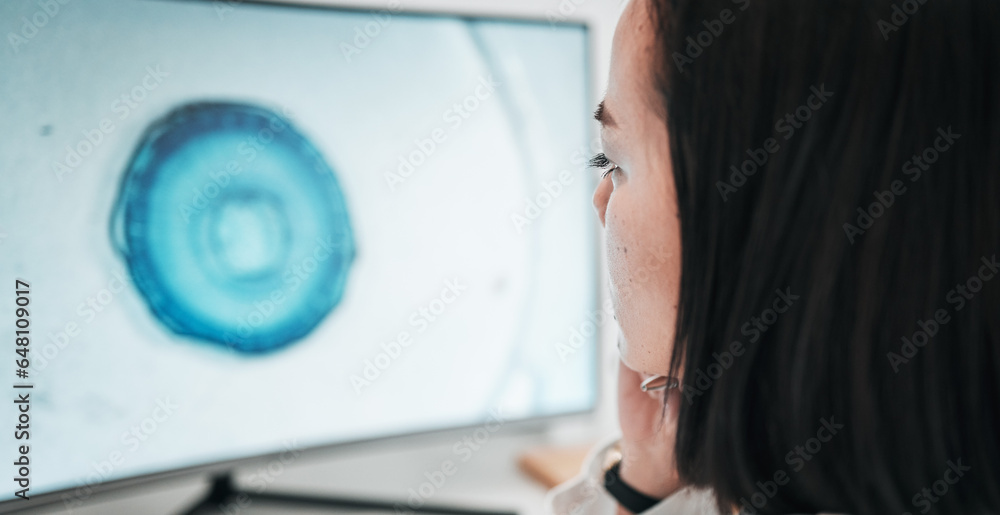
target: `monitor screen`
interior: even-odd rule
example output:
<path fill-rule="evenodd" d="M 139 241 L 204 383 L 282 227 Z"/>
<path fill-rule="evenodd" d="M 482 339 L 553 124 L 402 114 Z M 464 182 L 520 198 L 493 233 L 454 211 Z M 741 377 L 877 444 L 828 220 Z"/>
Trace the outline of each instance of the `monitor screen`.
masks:
<path fill-rule="evenodd" d="M 590 199 L 594 179 L 585 169 L 590 149 L 588 35 L 583 25 L 406 13 L 392 0 L 380 12 L 237 2 L 91 0 L 72 2 L 3 1 L 0 8 L 7 40 L 0 56 L 0 267 L 6 287 L 2 324 L 13 332 L 27 322 L 27 367 L 5 360 L 2 373 L 30 393 L 30 422 L 24 433 L 4 431 L 4 453 L 29 445 L 30 496 L 273 452 L 292 444 L 304 448 L 474 425 L 498 416 L 507 421 L 589 411 L 596 403 L 596 325 L 610 314 L 598 301 L 596 232 Z M 18 482 L 4 481 L 4 499 L 16 499 Z M 16 424 L 18 414 L 5 410 L 4 426 Z"/>

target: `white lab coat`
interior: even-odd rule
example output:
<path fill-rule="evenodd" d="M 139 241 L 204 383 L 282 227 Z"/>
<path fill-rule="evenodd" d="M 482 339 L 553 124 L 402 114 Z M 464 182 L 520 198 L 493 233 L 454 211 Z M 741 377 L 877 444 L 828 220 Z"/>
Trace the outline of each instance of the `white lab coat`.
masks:
<path fill-rule="evenodd" d="M 545 507 L 547 515 L 613 515 L 617 508 L 617 502 L 603 488 L 603 466 L 606 454 L 612 449 L 620 438 L 616 436 L 603 442 L 590 451 L 579 474 L 572 479 L 552 489 L 547 495 L 545 501 Z M 641 514 L 643 515 L 719 515 L 711 490 L 689 488 L 682 489 Z"/>

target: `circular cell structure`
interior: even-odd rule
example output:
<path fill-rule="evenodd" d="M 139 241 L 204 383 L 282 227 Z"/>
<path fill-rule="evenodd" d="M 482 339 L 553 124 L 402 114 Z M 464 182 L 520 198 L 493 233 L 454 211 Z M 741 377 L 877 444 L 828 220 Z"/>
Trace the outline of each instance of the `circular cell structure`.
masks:
<path fill-rule="evenodd" d="M 231 103 L 199 103 L 180 107 L 152 125 L 141 139 L 123 178 L 111 225 L 113 242 L 125 260 L 134 284 L 159 322 L 173 334 L 200 339 L 250 354 L 278 350 L 308 335 L 341 301 L 356 249 L 345 199 L 335 174 L 312 144 L 283 116 L 261 107 Z"/>

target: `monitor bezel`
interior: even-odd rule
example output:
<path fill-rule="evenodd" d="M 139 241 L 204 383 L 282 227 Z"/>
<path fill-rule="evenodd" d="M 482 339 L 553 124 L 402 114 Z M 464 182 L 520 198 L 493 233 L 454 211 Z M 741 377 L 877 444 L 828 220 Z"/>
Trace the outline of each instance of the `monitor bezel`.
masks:
<path fill-rule="evenodd" d="M 89 490 L 81 503 L 98 502 L 95 497 L 157 483 L 200 475 L 209 476 L 231 472 L 263 462 L 279 459 L 287 450 L 252 455 L 119 478 L 31 495 L 28 501 L 16 498 L 0 501 L 0 513 L 10 513 L 28 508 L 36 508 L 64 502 L 65 496 L 76 497 L 75 492 L 83 487 Z M 569 17 L 557 21 L 533 15 L 460 12 L 402 7 L 392 15 L 413 17 L 452 18 L 462 20 L 491 20 L 514 23 L 577 27 L 583 30 L 585 42 L 585 98 L 594 103 L 594 60 L 595 51 L 592 24 L 585 19 Z M 600 326 L 593 337 L 594 344 L 593 375 L 595 379 L 593 403 L 587 409 L 509 420 L 504 423 L 510 434 L 534 434 L 543 433 L 557 423 L 589 422 L 601 409 L 605 379 L 600 370 L 605 343 Z M 481 426 L 481 422 L 471 424 L 329 443 L 296 448 L 305 456 L 313 459 L 337 453 L 391 442 L 399 445 L 416 444 L 423 445 L 443 442 Z M 378 13 L 387 9 L 355 4 L 330 4 L 331 0 L 235 0 L 233 6 L 254 6 L 332 12 Z M 599 252 L 601 239 L 599 228 L 595 225 L 592 230 L 594 239 L 594 302 L 589 308 L 600 311 L 605 303 L 600 275 L 602 260 Z M 182 3 L 213 3 L 221 0 L 141 0 L 149 2 Z M 597 135 L 592 124 L 587 124 L 587 145 L 596 139 Z M 596 188 L 596 179 L 588 173 L 585 177 L 585 185 L 591 189 Z"/>

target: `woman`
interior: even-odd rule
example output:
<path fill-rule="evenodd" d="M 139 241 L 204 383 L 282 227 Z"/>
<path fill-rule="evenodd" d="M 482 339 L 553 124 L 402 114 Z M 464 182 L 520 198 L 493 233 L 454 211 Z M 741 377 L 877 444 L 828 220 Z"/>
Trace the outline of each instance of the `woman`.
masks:
<path fill-rule="evenodd" d="M 991 0 L 631 0 L 615 34 L 608 92 L 597 113 L 605 152 L 593 161 L 605 170 L 593 201 L 605 233 L 612 295 L 621 332 L 619 394 L 620 441 L 595 450 L 581 476 L 549 494 L 549 509 L 559 513 L 734 513 L 1000 513 L 1000 161 L 1000 4 Z M 667 389 L 640 391 L 640 382 L 652 378 Z"/>

